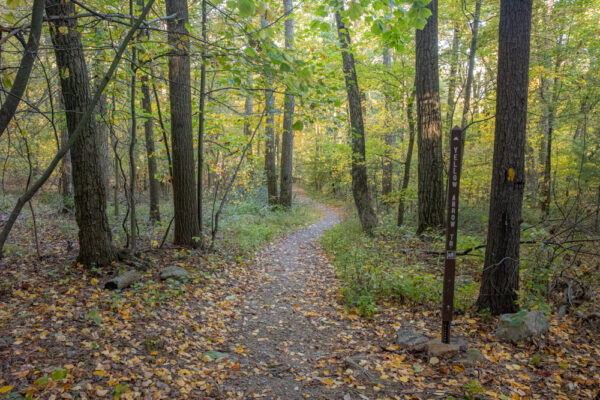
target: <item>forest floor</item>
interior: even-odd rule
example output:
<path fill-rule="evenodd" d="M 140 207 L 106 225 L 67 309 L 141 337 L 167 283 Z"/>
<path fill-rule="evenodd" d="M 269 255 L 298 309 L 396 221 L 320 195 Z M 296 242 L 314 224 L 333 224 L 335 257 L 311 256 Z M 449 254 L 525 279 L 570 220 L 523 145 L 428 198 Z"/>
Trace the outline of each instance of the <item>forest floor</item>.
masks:
<path fill-rule="evenodd" d="M 148 271 L 145 282 L 121 292 L 103 290 L 104 275 L 73 264 L 71 259 L 56 255 L 54 260 L 37 263 L 28 258 L 0 270 L 0 278 L 11 283 L 10 289 L 0 293 L 0 398 L 87 399 L 93 398 L 220 399 L 375 399 L 382 398 L 415 399 L 482 398 L 497 399 L 593 399 L 600 388 L 600 330 L 597 323 L 580 321 L 569 316 L 552 318 L 548 335 L 518 344 L 499 343 L 493 336 L 494 321 L 466 313 L 456 318 L 452 333 L 465 339 L 484 356 L 481 361 L 430 358 L 426 353 L 411 353 L 396 346 L 397 329 L 413 329 L 435 338 L 441 321 L 437 310 L 383 303 L 369 320 L 345 306 L 332 261 L 320 246 L 319 236 L 339 222 L 339 210 L 316 203 L 323 217 L 314 224 L 271 243 L 250 258 L 233 261 L 217 256 L 168 251 L 153 253 L 155 264 L 184 266 L 192 275 L 186 283 L 159 281 L 157 271 Z M 302 201 L 310 201 L 301 193 L 296 194 Z"/>

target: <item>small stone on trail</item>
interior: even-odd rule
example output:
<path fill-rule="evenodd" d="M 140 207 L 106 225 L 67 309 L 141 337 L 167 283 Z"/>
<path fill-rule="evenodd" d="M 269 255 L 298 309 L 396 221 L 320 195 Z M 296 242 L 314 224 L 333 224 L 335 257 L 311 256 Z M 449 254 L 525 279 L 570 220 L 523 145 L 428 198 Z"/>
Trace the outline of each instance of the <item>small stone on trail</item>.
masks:
<path fill-rule="evenodd" d="M 503 340 L 516 341 L 524 339 L 528 337 L 540 335 L 547 332 L 549 328 L 549 321 L 540 310 L 534 310 L 529 312 L 522 312 L 511 314 L 502 314 L 500 317 L 497 330 L 494 333 L 495 336 Z"/>
<path fill-rule="evenodd" d="M 426 348 L 426 344 L 430 339 L 426 336 L 416 331 L 412 330 L 405 329 L 401 329 L 396 332 L 397 340 L 397 344 L 402 348 L 412 351 L 421 351 Z"/>
<path fill-rule="evenodd" d="M 433 358 L 441 357 L 444 358 L 449 358 L 459 353 L 461 349 L 459 345 L 451 343 L 448 344 L 434 341 L 429 341 L 427 345 L 428 354 Z"/>
<path fill-rule="evenodd" d="M 183 281 L 189 279 L 189 274 L 186 269 L 176 266 L 169 266 L 162 271 L 160 275 L 160 279 L 163 280 L 170 279 L 174 279 L 178 281 Z"/>

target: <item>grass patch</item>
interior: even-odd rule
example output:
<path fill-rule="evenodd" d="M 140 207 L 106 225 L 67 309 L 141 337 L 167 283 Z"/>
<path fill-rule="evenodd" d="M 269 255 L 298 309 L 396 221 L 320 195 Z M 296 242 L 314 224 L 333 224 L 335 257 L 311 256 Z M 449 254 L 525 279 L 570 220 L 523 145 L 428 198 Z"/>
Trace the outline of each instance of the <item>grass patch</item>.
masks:
<path fill-rule="evenodd" d="M 382 225 L 375 229 L 373 235 L 368 235 L 362 232 L 358 221 L 354 216 L 343 220 L 341 224 L 325 233 L 322 242 L 327 252 L 333 256 L 333 262 L 342 283 L 342 290 L 345 300 L 362 314 L 368 317 L 375 311 L 377 301 L 381 300 L 436 306 L 441 305 L 443 262 L 422 254 L 423 249 L 443 249 L 443 236 L 430 235 L 422 240 L 414 235 L 414 230 L 409 227 L 396 227 L 392 217 L 384 218 Z M 475 299 L 476 293 L 473 280 L 466 276 L 460 276 L 456 283 L 455 308 L 460 311 L 470 308 Z M 475 239 L 467 236 L 458 247 L 465 247 Z"/>
<path fill-rule="evenodd" d="M 317 208 L 307 203 L 295 202 L 292 207 L 288 209 L 277 206 L 270 207 L 258 199 L 248 199 L 243 203 L 230 205 L 223 220 L 222 240 L 218 244 L 219 246 L 236 248 L 236 253 L 246 253 L 256 251 L 270 241 L 289 232 L 306 227 L 320 218 L 321 214 Z"/>

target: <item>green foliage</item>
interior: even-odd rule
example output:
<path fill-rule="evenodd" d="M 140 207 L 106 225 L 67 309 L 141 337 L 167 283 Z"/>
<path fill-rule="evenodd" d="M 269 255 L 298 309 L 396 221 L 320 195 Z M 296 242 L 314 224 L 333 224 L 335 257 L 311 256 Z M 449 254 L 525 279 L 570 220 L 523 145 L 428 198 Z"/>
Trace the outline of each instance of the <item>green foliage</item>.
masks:
<path fill-rule="evenodd" d="M 333 262 L 343 285 L 342 290 L 345 300 L 362 314 L 368 317 L 374 312 L 375 303 L 379 299 L 392 300 L 401 303 L 413 303 L 431 305 L 438 305 L 441 300 L 441 285 L 440 272 L 434 274 L 427 265 L 420 264 L 416 258 L 409 257 L 406 253 L 412 253 L 421 241 L 405 228 L 397 228 L 391 219 L 385 219 L 383 225 L 376 229 L 372 236 L 363 233 L 357 220 L 353 218 L 347 218 L 339 225 L 326 232 L 322 240 L 324 247 L 333 256 Z M 458 310 L 466 310 L 472 306 L 476 293 L 474 282 L 457 283 L 457 294 L 455 298 L 455 305 Z"/>
<path fill-rule="evenodd" d="M 313 206 L 295 201 L 290 209 L 277 206 L 271 207 L 265 205 L 266 201 L 260 197 L 248 198 L 243 202 L 230 205 L 223 221 L 223 239 L 222 246 L 236 249 L 240 253 L 246 253 L 256 251 L 266 243 L 281 235 L 306 226 L 320 218 L 320 212 Z"/>

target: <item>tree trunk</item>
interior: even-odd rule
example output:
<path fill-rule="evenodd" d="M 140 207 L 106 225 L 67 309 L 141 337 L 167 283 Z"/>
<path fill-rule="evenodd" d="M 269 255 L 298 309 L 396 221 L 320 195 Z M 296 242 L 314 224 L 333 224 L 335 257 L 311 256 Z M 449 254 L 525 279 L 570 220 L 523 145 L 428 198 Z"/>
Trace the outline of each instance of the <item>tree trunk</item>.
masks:
<path fill-rule="evenodd" d="M 149 199 L 150 202 L 149 217 L 151 224 L 154 224 L 160 220 L 160 211 L 159 207 L 160 199 L 160 183 L 156 177 L 157 171 L 153 126 L 154 120 L 152 110 L 152 104 L 149 85 L 148 86 L 149 77 L 145 72 L 141 78 L 142 108 L 144 115 L 144 131 L 147 160 Z M 145 30 L 144 35 L 148 41 L 150 37 L 149 30 Z M 138 0 L 137 4 L 143 7 L 145 0 Z"/>
<path fill-rule="evenodd" d="M 245 99 L 244 110 L 244 123 L 243 127 L 245 140 L 249 141 L 252 135 L 251 123 L 250 122 L 253 115 L 253 99 L 251 91 L 248 91 Z M 248 87 L 252 89 L 253 83 L 253 76 L 251 72 L 248 75 Z M 248 150 L 248 155 L 251 156 L 252 154 L 252 146 L 250 146 Z"/>
<path fill-rule="evenodd" d="M 188 9 L 187 0 L 166 0 L 166 15 L 177 15 L 176 19 L 169 19 L 167 23 L 168 31 L 168 42 L 171 47 L 169 58 L 169 93 L 171 108 L 171 130 L 173 173 L 174 210 L 175 216 L 174 245 L 197 245 L 195 238 L 199 235 L 197 207 L 192 124 L 190 77 L 189 37 L 186 25 L 188 21 Z"/>
<path fill-rule="evenodd" d="M 386 130 L 384 136 L 384 146 L 382 172 L 382 190 L 381 192 L 383 204 L 389 204 L 390 202 L 389 196 L 392 191 L 393 183 L 393 166 L 391 158 L 392 156 L 392 148 L 394 144 L 394 133 L 392 130 L 392 123 L 389 123 L 385 128 Z M 390 94 L 386 91 L 385 97 L 386 111 L 389 114 L 388 121 L 392 121 L 392 100 Z M 391 56 L 388 48 L 385 48 L 383 52 L 383 63 L 388 71 L 391 67 Z"/>
<path fill-rule="evenodd" d="M 439 228 L 443 225 L 444 213 L 444 191 L 442 147 L 442 131 L 439 90 L 438 55 L 438 0 L 433 0 L 426 6 L 432 13 L 423 30 L 416 30 L 416 76 L 415 80 L 417 105 L 417 129 L 419 154 L 418 161 L 418 227 L 417 232 L 421 233 L 429 228 Z"/>
<path fill-rule="evenodd" d="M 406 191 L 410 181 L 410 172 L 412 157 L 414 146 L 415 133 L 416 133 L 414 118 L 414 94 L 410 96 L 407 107 L 407 118 L 409 126 L 409 140 L 405 162 L 403 179 L 400 194 L 398 209 L 397 225 L 402 226 L 404 222 L 405 200 Z"/>
<path fill-rule="evenodd" d="M 116 258 L 116 253 L 112 245 L 111 233 L 106 212 L 106 189 L 101 168 L 99 131 L 95 118 L 90 118 L 83 132 L 71 149 L 73 172 L 75 213 L 79 231 L 79 262 L 88 265 L 107 265 Z M 46 14 L 50 18 L 51 36 L 54 48 L 61 85 L 63 100 L 65 107 L 69 134 L 73 135 L 79 122 L 91 104 L 90 85 L 80 34 L 77 28 L 77 19 L 72 17 L 76 14 L 74 2 L 63 2 L 59 0 L 46 0 Z"/>
<path fill-rule="evenodd" d="M 519 265 L 520 235 L 521 214 L 524 183 L 524 153 L 526 138 L 528 76 L 532 5 L 532 0 L 501 0 L 500 10 L 497 85 L 496 118 L 493 164 L 486 254 L 481 286 L 477 304 L 480 309 L 489 309 L 493 315 L 518 311 Z"/>
<path fill-rule="evenodd" d="M 274 93 L 272 89 L 273 83 L 273 78 L 270 72 L 266 72 L 266 77 L 268 81 L 268 85 L 265 91 L 266 122 L 265 129 L 265 157 L 264 155 L 268 195 L 268 204 L 273 205 L 277 203 L 278 199 L 277 187 L 276 160 L 275 138 L 274 125 L 275 114 L 274 99 Z M 261 26 L 264 30 L 268 25 L 268 22 L 264 16 L 261 16 Z"/>
<path fill-rule="evenodd" d="M 464 153 L 464 148 L 466 140 L 466 137 L 464 136 L 467 124 L 468 124 L 471 104 L 471 97 L 474 78 L 475 57 L 477 48 L 478 30 L 480 19 L 481 8 L 483 0 L 476 0 L 476 7 L 471 26 L 472 34 L 469 52 L 469 60 L 466 85 L 463 92 L 464 94 L 464 102 L 461 123 L 461 127 L 463 131 L 463 139 L 461 152 Z"/>
<path fill-rule="evenodd" d="M 61 212 L 72 212 L 73 184 L 70 150 L 61 161 L 61 167 L 59 191 L 62 201 Z M 65 111 L 62 99 L 62 96 L 58 96 L 59 110 L 60 115 L 58 123 L 60 134 L 60 146 L 64 147 L 68 141 L 69 134 L 67 128 L 65 118 Z"/>
<path fill-rule="evenodd" d="M 280 177 L 280 193 L 279 204 L 289 208 L 292 204 L 292 184 L 293 162 L 293 143 L 294 135 L 292 127 L 294 118 L 295 97 L 288 88 L 285 95 L 281 150 Z M 292 13 L 293 11 L 293 0 L 284 0 L 284 13 L 289 16 L 285 21 L 285 48 L 289 50 L 293 49 L 294 34 Z"/>
<path fill-rule="evenodd" d="M 0 109 L 0 136 L 3 134 L 16 111 L 25 91 L 33 65 L 37 57 L 43 21 L 44 5 L 44 0 L 35 0 L 32 7 L 32 15 L 30 32 L 27 43 L 21 62 L 10 91 L 3 103 Z"/>
<path fill-rule="evenodd" d="M 198 140 L 197 179 L 197 206 L 200 246 L 204 247 L 203 238 L 203 171 L 204 159 L 203 155 L 205 124 L 206 100 L 206 47 L 203 45 L 201 55 L 201 79 L 200 86 Z M 202 0 L 202 18 L 201 22 L 202 28 L 202 36 L 204 43 L 207 43 L 207 7 L 206 0 Z"/>
<path fill-rule="evenodd" d="M 341 48 L 343 67 L 349 105 L 352 159 L 351 173 L 352 179 L 352 191 L 361 224 L 363 230 L 369 232 L 377 225 L 377 217 L 373 209 L 371 196 L 368 184 L 366 161 L 365 138 L 363 116 L 360 93 L 357 78 L 349 31 L 346 27 L 341 15 L 343 8 L 343 1 L 339 0 L 335 14 L 338 36 Z"/>
<path fill-rule="evenodd" d="M 110 183 L 109 176 L 110 165 L 109 158 L 109 154 L 108 135 L 109 137 L 107 118 L 107 98 L 105 93 L 100 98 L 96 108 L 96 114 L 100 148 L 99 146 L 102 179 L 106 189 L 107 200 L 108 200 Z M 99 78 L 94 86 L 96 89 L 99 84 L 100 77 Z"/>
<path fill-rule="evenodd" d="M 131 121 L 130 132 L 129 155 L 130 166 L 129 197 L 130 237 L 129 248 L 135 252 L 136 248 L 137 236 L 136 205 L 136 199 L 135 195 L 136 187 L 136 159 L 135 148 L 137 141 L 136 95 L 137 73 L 137 51 L 135 46 L 131 47 L 131 64 L 130 101 L 130 109 Z M 134 23 L 134 5 L 133 0 L 129 0 L 131 22 Z"/>
<path fill-rule="evenodd" d="M 447 125 L 445 131 L 448 135 L 453 126 L 453 120 L 455 109 L 456 78 L 458 71 L 458 60 L 460 40 L 460 30 L 456 22 L 453 31 L 453 38 L 450 59 L 450 73 L 448 87 L 446 118 L 446 123 Z"/>
<path fill-rule="evenodd" d="M 160 220 L 160 211 L 159 207 L 160 199 L 160 187 L 158 179 L 156 177 L 157 169 L 154 138 L 153 135 L 153 122 L 150 92 L 148 84 L 148 76 L 144 75 L 141 79 L 141 88 L 143 97 L 142 102 L 143 111 L 145 115 L 144 127 L 148 174 L 150 206 L 150 220 L 152 224 Z"/>

